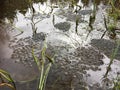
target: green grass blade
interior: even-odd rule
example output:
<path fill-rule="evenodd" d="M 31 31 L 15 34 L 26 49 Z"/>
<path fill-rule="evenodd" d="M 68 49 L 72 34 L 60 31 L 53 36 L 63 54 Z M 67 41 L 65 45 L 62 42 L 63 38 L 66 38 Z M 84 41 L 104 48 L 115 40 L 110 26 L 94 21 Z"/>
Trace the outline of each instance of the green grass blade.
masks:
<path fill-rule="evenodd" d="M 0 76 L 1 74 L 4 78 L 10 82 L 14 82 L 14 81 L 11 77 L 9 73 L 1 69 L 0 70 Z"/>
<path fill-rule="evenodd" d="M 104 78 L 106 78 L 110 70 L 110 68 L 114 60 L 115 56 L 116 56 L 119 49 L 120 43 L 120 41 L 117 42 L 117 47 L 114 49 L 110 59 L 110 62 L 107 68 L 107 70 L 104 76 Z"/>
<path fill-rule="evenodd" d="M 45 72 L 42 82 L 43 85 L 42 90 L 46 90 L 43 88 L 45 88 L 46 82 L 48 75 L 49 72 L 52 64 L 50 63 L 49 63 Z"/>
<path fill-rule="evenodd" d="M 32 49 L 32 55 L 36 64 L 37 64 L 38 69 L 40 70 L 40 63 L 39 59 L 35 56 L 34 51 L 34 49 Z"/>

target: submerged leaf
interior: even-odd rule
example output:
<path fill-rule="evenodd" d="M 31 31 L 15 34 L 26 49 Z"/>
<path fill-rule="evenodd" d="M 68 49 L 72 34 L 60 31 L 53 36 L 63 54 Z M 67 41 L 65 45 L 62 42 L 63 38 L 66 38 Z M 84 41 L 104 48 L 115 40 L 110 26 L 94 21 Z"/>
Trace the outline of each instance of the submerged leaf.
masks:
<path fill-rule="evenodd" d="M 5 86 L 7 86 L 13 90 L 16 90 L 15 87 L 10 84 L 6 83 L 2 83 L 1 82 L 0 87 Z"/>

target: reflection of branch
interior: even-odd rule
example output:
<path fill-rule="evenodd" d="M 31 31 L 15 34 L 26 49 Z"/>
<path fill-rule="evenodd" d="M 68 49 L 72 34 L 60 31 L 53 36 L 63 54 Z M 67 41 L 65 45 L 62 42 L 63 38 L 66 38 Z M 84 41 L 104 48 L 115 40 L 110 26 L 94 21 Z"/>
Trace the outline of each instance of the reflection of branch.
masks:
<path fill-rule="evenodd" d="M 113 0 L 109 0 L 109 3 L 112 7 L 112 13 L 114 9 L 115 12 L 119 12 L 120 14 L 120 10 L 115 7 L 114 2 Z M 118 0 L 116 0 L 116 1 L 117 1 Z"/>
<path fill-rule="evenodd" d="M 108 29 L 106 19 L 104 15 L 104 23 L 106 30 L 105 31 L 101 37 L 101 40 L 103 38 L 106 33 Z"/>
<path fill-rule="evenodd" d="M 105 36 L 105 35 L 107 31 L 107 30 L 102 34 L 101 39 Z"/>
<path fill-rule="evenodd" d="M 73 42 L 73 40 L 79 44 L 80 46 L 81 44 L 80 45 L 79 41 L 72 37 L 67 34 L 60 32 L 55 32 L 63 35 L 64 35 L 71 39 L 72 43 L 72 44 L 76 44 Z"/>
<path fill-rule="evenodd" d="M 43 9 L 42 11 L 40 6 L 41 4 L 39 5 L 39 9 L 43 14 L 47 14 L 45 12 L 47 8 L 48 4 L 47 6 L 47 2 L 46 4 L 45 2 L 46 6 L 44 10 Z"/>
<path fill-rule="evenodd" d="M 38 23 L 43 20 L 41 19 L 37 21 L 34 23 L 36 24 Z"/>
<path fill-rule="evenodd" d="M 75 31 L 78 36 L 78 27 L 79 23 L 79 19 L 76 15 L 76 20 L 75 25 L 76 23 L 75 30 Z"/>
<path fill-rule="evenodd" d="M 89 22 L 89 26 L 91 30 L 90 29 L 90 33 L 92 29 L 93 31 L 93 23 L 95 22 L 96 16 L 96 5 L 95 0 L 94 1 L 93 6 L 94 4 L 92 15 L 90 15 Z"/>
<path fill-rule="evenodd" d="M 21 32 L 13 37 L 15 37 L 20 35 L 23 34 L 24 31 L 21 29 L 12 24 L 10 21 L 8 21 L 13 28 Z"/>
<path fill-rule="evenodd" d="M 17 28 L 15 29 L 21 32 L 13 37 L 15 37 L 20 35 L 24 33 L 24 31 L 22 29 L 18 28 L 13 25 L 14 28 Z"/>
<path fill-rule="evenodd" d="M 54 26 L 55 24 L 55 15 L 53 15 L 53 17 L 52 22 Z"/>
<path fill-rule="evenodd" d="M 24 33 L 22 32 L 14 36 L 15 37 L 20 35 Z"/>
<path fill-rule="evenodd" d="M 32 27 L 33 35 L 35 35 L 37 31 L 36 24 L 34 21 L 35 11 L 34 7 L 33 6 L 32 4 L 31 9 L 32 13 L 31 22 Z"/>

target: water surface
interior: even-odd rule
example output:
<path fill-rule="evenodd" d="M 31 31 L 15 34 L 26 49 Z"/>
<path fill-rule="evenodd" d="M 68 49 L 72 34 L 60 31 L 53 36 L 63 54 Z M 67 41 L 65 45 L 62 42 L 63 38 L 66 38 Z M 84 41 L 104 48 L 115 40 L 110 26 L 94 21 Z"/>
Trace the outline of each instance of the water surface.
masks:
<path fill-rule="evenodd" d="M 32 53 L 32 49 L 34 46 L 35 54 L 41 60 L 41 51 L 45 41 L 47 45 L 47 49 L 46 53 L 50 55 L 55 57 L 55 63 L 52 67 L 47 80 L 46 90 L 82 90 L 88 88 L 91 90 L 104 90 L 101 82 L 102 76 L 106 73 L 106 68 L 110 60 L 111 50 L 115 48 L 116 44 L 114 40 L 111 40 L 108 34 L 104 35 L 103 39 L 100 39 L 104 33 L 106 29 L 104 23 L 104 16 L 108 15 L 106 11 L 107 7 L 107 1 L 97 0 L 94 5 L 94 2 L 90 0 L 79 0 L 71 1 L 67 0 L 63 1 L 52 0 L 40 1 L 35 0 L 31 2 L 26 0 L 5 0 L 0 2 L 0 20 L 1 24 L 0 25 L 0 68 L 7 70 L 15 81 L 16 82 L 17 90 L 32 90 L 36 90 L 37 86 L 37 80 L 39 73 L 36 65 L 33 58 Z M 112 68 L 109 75 L 110 80 L 116 77 L 116 74 L 120 72 L 119 61 L 119 49 L 116 59 L 111 68 Z M 92 23 L 89 18 L 95 15 L 95 18 Z M 5 90 L 9 89 L 0 87 L 0 89 Z M 119 38 L 119 34 L 117 32 L 117 38 Z"/>

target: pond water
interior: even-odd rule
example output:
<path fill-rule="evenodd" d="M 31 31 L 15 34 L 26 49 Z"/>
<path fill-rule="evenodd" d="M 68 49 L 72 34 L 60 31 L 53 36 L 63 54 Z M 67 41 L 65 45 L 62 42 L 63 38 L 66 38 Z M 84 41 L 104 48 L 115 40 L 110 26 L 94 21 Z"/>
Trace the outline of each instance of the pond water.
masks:
<path fill-rule="evenodd" d="M 107 17 L 107 10 L 110 8 L 106 0 L 97 0 L 95 3 L 91 0 L 44 0 L 46 1 L 40 0 L 36 0 L 32 1 L 28 0 L 4 0 L 0 2 L 0 68 L 5 70 L 9 72 L 11 76 L 15 81 L 17 90 L 37 90 L 38 82 L 39 71 L 32 55 L 32 50 L 34 47 L 34 52 L 37 57 L 41 60 L 41 52 L 45 42 L 47 46 L 46 53 L 55 59 L 55 63 L 52 67 L 48 75 L 45 90 L 105 90 L 112 90 L 113 80 L 115 79 L 120 72 L 120 46 L 119 48 L 113 63 L 111 66 L 111 69 L 108 74 L 109 81 L 105 84 L 103 81 L 103 77 L 105 74 L 110 61 L 110 58 L 114 49 L 117 47 L 116 41 L 120 39 L 119 30 L 119 26 L 120 22 L 117 21 L 118 32 L 115 33 L 115 37 L 107 32 L 106 31 L 105 21 L 104 18 Z M 6 87 L 0 87 L 0 90 L 10 90 Z"/>

